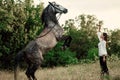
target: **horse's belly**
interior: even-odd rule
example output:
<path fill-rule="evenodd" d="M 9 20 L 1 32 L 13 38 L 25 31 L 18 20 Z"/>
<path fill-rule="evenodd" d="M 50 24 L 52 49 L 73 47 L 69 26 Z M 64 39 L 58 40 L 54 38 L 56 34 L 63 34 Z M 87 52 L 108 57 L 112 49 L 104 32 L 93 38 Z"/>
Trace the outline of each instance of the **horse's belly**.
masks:
<path fill-rule="evenodd" d="M 24 51 L 26 56 L 27 60 L 33 63 L 41 64 L 41 63 L 43 59 L 42 52 L 36 43 L 32 44 L 30 44 L 26 47 Z"/>

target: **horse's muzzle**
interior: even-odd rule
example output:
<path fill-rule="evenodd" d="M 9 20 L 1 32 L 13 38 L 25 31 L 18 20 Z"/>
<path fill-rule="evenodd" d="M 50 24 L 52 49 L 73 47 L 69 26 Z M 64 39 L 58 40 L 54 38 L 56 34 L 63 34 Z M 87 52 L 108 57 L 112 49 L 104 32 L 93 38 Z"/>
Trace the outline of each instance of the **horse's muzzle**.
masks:
<path fill-rule="evenodd" d="M 62 12 L 65 13 L 69 12 L 68 11 L 68 9 L 66 9 Z"/>

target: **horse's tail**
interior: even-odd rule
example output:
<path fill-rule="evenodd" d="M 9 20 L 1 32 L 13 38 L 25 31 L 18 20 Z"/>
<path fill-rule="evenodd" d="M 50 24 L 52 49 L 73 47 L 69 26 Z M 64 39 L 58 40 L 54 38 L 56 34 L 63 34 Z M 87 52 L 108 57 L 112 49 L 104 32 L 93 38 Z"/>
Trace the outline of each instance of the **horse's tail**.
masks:
<path fill-rule="evenodd" d="M 15 56 L 14 63 L 14 80 L 17 80 L 18 66 L 20 61 L 24 54 L 24 53 L 25 52 L 22 51 L 18 52 L 19 53 Z"/>

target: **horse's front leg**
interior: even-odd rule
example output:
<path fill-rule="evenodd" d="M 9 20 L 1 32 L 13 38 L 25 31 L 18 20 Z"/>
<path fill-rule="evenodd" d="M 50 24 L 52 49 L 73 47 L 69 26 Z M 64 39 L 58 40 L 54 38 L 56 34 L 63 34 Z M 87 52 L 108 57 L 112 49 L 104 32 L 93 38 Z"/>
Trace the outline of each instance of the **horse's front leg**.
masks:
<path fill-rule="evenodd" d="M 66 50 L 69 46 L 70 48 L 70 44 L 72 40 L 72 37 L 69 35 L 65 36 L 65 35 L 60 39 L 63 40 L 64 40 L 64 42 L 62 46 L 62 50 Z"/>

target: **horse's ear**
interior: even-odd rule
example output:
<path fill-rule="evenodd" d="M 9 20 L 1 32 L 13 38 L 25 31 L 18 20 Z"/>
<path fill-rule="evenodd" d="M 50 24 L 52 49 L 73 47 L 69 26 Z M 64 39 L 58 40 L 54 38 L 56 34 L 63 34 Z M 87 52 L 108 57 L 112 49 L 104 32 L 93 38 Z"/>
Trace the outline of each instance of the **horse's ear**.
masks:
<path fill-rule="evenodd" d="M 50 5 L 54 5 L 50 2 L 49 3 Z"/>
<path fill-rule="evenodd" d="M 50 4 L 52 2 L 47 2 Z"/>
<path fill-rule="evenodd" d="M 53 6 L 54 5 L 57 3 L 53 2 L 49 2 L 49 4 Z"/>

